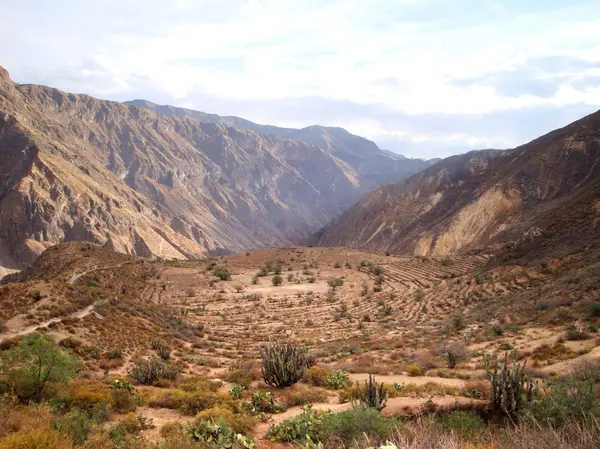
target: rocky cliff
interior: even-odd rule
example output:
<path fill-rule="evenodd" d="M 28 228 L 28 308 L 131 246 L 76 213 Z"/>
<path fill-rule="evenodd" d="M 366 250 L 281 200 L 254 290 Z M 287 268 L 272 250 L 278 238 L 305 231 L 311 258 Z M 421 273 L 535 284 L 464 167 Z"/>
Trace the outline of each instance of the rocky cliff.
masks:
<path fill-rule="evenodd" d="M 403 179 L 432 165 L 440 159 L 429 160 L 412 159 L 380 149 L 375 143 L 363 137 L 354 135 L 342 128 L 320 126 L 316 125 L 300 129 L 279 127 L 270 125 L 261 125 L 239 117 L 231 116 L 221 116 L 188 109 L 164 105 L 160 105 L 144 100 L 135 100 L 125 103 L 149 109 L 158 114 L 188 118 L 205 123 L 214 123 L 258 132 L 291 139 L 308 143 L 315 145 L 345 162 L 354 169 L 361 179 L 361 183 L 371 188 L 375 188 L 387 183 Z"/>
<path fill-rule="evenodd" d="M 387 185 L 368 194 L 348 211 L 317 234 L 316 241 L 321 245 L 346 245 L 374 251 L 390 251 L 423 255 L 442 255 L 495 248 L 523 256 L 527 248 L 534 249 L 540 254 L 569 253 L 600 242 L 600 111 L 515 149 L 504 151 L 478 151 L 448 158 L 405 180 Z"/>
<path fill-rule="evenodd" d="M 237 252 L 251 248 L 297 242 L 320 228 L 355 202 L 369 187 L 348 164 L 318 146 L 277 136 L 174 116 L 158 115 L 146 109 L 64 92 L 43 86 L 14 84 L 3 68 L 0 72 L 0 264 L 4 271 L 28 265 L 48 246 L 62 241 L 83 240 L 100 244 L 121 252 L 144 256 L 177 257 L 199 257 L 209 253 Z"/>

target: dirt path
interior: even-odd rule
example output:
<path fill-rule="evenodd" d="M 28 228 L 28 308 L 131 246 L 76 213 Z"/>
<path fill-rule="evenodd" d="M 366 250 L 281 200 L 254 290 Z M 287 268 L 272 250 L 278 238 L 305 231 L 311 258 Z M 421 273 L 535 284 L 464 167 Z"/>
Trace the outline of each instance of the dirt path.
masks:
<path fill-rule="evenodd" d="M 64 319 L 66 317 L 57 317 L 27 327 L 17 331 L 8 332 L 3 334 L 3 338 L 12 338 L 28 334 L 34 332 L 38 329 L 46 327 L 52 323 L 56 323 Z M 66 318 L 81 319 L 90 314 L 94 307 L 95 303 L 86 307 L 67 316 Z M 20 315 L 10 320 L 6 323 L 8 329 L 15 327 L 15 323 L 22 320 L 21 319 L 25 315 Z"/>
<path fill-rule="evenodd" d="M 414 414 L 418 412 L 427 400 L 423 398 L 399 397 L 388 399 L 386 407 L 382 411 L 382 415 L 387 416 L 406 416 Z M 293 407 L 280 414 L 273 415 L 270 421 L 262 423 L 255 427 L 253 434 L 258 441 L 266 441 L 266 435 L 269 428 L 273 425 L 277 425 L 290 418 L 300 415 L 302 412 L 302 407 Z M 457 404 L 478 403 L 479 401 L 463 397 L 451 396 L 432 396 L 431 401 L 436 405 L 440 407 L 451 407 Z M 336 404 L 324 403 L 315 403 L 312 408 L 318 411 L 342 412 L 353 408 L 351 403 Z"/>
<path fill-rule="evenodd" d="M 436 377 L 422 376 L 413 377 L 404 375 L 376 375 L 376 382 L 382 382 L 389 385 L 396 383 L 400 385 L 405 384 L 424 385 L 428 383 L 434 383 L 445 386 L 461 388 L 465 387 L 465 381 L 458 379 Z M 369 373 L 354 373 L 349 375 L 351 382 L 362 382 L 369 379 Z"/>

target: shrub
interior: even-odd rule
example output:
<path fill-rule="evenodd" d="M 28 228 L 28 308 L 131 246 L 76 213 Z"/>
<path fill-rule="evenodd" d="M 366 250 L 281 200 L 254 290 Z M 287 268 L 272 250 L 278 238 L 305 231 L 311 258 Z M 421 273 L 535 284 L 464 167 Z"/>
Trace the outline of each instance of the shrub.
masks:
<path fill-rule="evenodd" d="M 113 359 L 121 359 L 122 357 L 122 350 L 119 348 L 114 348 L 108 351 L 108 358 L 112 360 Z"/>
<path fill-rule="evenodd" d="M 213 271 L 213 275 L 218 278 L 224 281 L 227 281 L 231 279 L 231 276 L 228 270 L 224 268 L 218 268 Z"/>
<path fill-rule="evenodd" d="M 358 400 L 361 406 L 375 409 L 381 411 L 385 406 L 387 401 L 388 393 L 383 383 L 378 385 L 375 379 L 376 378 L 369 373 L 369 379 L 364 381 L 364 386 L 362 389 L 357 381 L 356 385 L 358 389 Z"/>
<path fill-rule="evenodd" d="M 225 380 L 232 383 L 240 385 L 246 388 L 249 387 L 253 380 L 254 379 L 252 374 L 250 371 L 243 369 L 238 369 L 233 371 L 228 372 L 225 376 Z"/>
<path fill-rule="evenodd" d="M 250 399 L 251 400 L 242 402 L 242 408 L 254 416 L 258 416 L 262 419 L 266 418 L 265 413 L 277 413 L 283 411 L 283 407 L 277 404 L 275 397 L 269 392 L 252 392 Z"/>
<path fill-rule="evenodd" d="M 322 420 L 322 435 L 320 441 L 324 442 L 329 440 L 342 443 L 340 447 L 349 447 L 356 441 L 358 441 L 368 436 L 369 444 L 376 443 L 384 443 L 388 438 L 393 428 L 394 421 L 388 419 L 381 416 L 375 408 L 359 407 L 339 413 L 332 413 L 324 414 Z"/>
<path fill-rule="evenodd" d="M 251 280 L 252 285 L 254 285 L 258 284 L 258 277 L 256 276 L 254 276 Z"/>
<path fill-rule="evenodd" d="M 313 410 L 311 406 L 302 408 L 302 413 L 292 418 L 287 419 L 277 426 L 271 426 L 266 434 L 271 439 L 295 443 L 294 442 L 303 444 L 308 440 L 316 441 L 321 437 L 322 421 L 321 416 L 317 415 L 317 412 Z"/>
<path fill-rule="evenodd" d="M 452 327 L 455 331 L 459 331 L 464 329 L 466 327 L 465 322 L 465 318 L 463 314 L 459 312 L 456 313 L 452 315 Z"/>
<path fill-rule="evenodd" d="M 599 415 L 600 411 L 596 398 L 598 391 L 593 381 L 587 380 L 581 381 L 569 379 L 548 383 L 544 389 L 546 394 L 537 395 L 525 406 L 522 414 L 525 420 L 533 424 L 537 423 L 555 428 L 562 426 L 573 421 L 583 421 L 591 414 Z"/>
<path fill-rule="evenodd" d="M 280 400 L 287 407 L 303 406 L 308 404 L 320 402 L 324 402 L 328 399 L 328 395 L 327 391 L 317 388 L 311 388 L 302 384 L 296 384 L 288 389 L 281 395 Z"/>
<path fill-rule="evenodd" d="M 312 276 L 308 278 L 307 281 L 309 283 L 314 283 L 316 282 L 316 278 Z"/>
<path fill-rule="evenodd" d="M 327 374 L 327 387 L 334 389 L 340 389 L 347 388 L 351 383 L 348 374 L 342 371 L 334 371 Z"/>
<path fill-rule="evenodd" d="M 149 359 L 139 359 L 128 374 L 141 384 L 146 385 L 151 385 L 162 379 L 174 380 L 178 374 L 178 370 L 174 367 L 156 357 Z"/>
<path fill-rule="evenodd" d="M 600 317 L 600 303 L 594 303 L 589 306 L 589 310 L 588 313 L 590 317 Z"/>
<path fill-rule="evenodd" d="M 256 447 L 251 437 L 245 437 L 234 432 L 229 424 L 224 419 L 220 419 L 216 422 L 204 420 L 200 420 L 189 427 L 189 432 L 192 437 L 203 444 L 203 447 L 210 449 L 216 449 L 229 448 L 240 449 L 245 448 L 252 449 Z"/>
<path fill-rule="evenodd" d="M 344 282 L 342 279 L 338 278 L 337 278 L 327 282 L 330 287 L 335 290 L 335 288 L 342 286 Z"/>
<path fill-rule="evenodd" d="M 37 332 L 25 336 L 18 345 L 10 349 L 5 358 L 6 362 L 1 368 L 7 375 L 8 383 L 18 398 L 22 401 L 39 401 L 48 384 L 58 382 L 64 382 L 76 374 L 79 368 L 79 361 L 72 355 L 60 349 L 49 336 L 43 336 Z"/>
<path fill-rule="evenodd" d="M 274 275 L 276 276 L 273 276 L 271 281 L 272 283 L 272 285 L 277 286 L 281 285 L 283 283 L 283 279 L 282 276 L 278 275 Z"/>
<path fill-rule="evenodd" d="M 223 419 L 229 424 L 234 432 L 245 435 L 251 432 L 251 431 L 257 423 L 257 419 L 254 417 L 246 413 L 235 413 L 230 409 L 217 406 L 200 412 L 196 416 L 196 421 L 202 421 L 202 420 L 214 422 Z"/>
<path fill-rule="evenodd" d="M 512 364 L 509 368 L 509 357 L 507 352 L 502 364 L 499 363 L 496 355 L 491 359 L 488 357 L 485 361 L 485 371 L 491 383 L 491 406 L 494 411 L 503 413 L 515 418 L 523 407 L 525 401 L 531 401 L 533 394 L 534 384 L 528 380 L 524 371 L 525 364 L 522 365 L 517 362 L 514 351 L 511 357 Z"/>
<path fill-rule="evenodd" d="M 133 395 L 126 389 L 111 389 L 111 400 L 112 406 L 116 411 L 121 412 L 131 412 L 136 410 L 137 403 Z"/>
<path fill-rule="evenodd" d="M 416 377 L 421 375 L 421 369 L 419 366 L 415 365 L 408 365 L 406 369 L 408 375 L 412 377 Z"/>
<path fill-rule="evenodd" d="M 57 430 L 46 428 L 41 428 L 13 433 L 6 436 L 0 440 L 0 449 L 71 449 L 72 447 L 68 437 L 62 436 Z"/>
<path fill-rule="evenodd" d="M 306 370 L 304 377 L 305 381 L 311 385 L 319 387 L 326 387 L 328 384 L 328 377 L 332 370 L 324 366 L 316 365 L 318 366 L 313 366 Z"/>
<path fill-rule="evenodd" d="M 133 413 L 129 413 L 121 420 L 117 426 L 121 428 L 126 433 L 137 433 L 142 430 L 142 426 L 138 417 Z"/>
<path fill-rule="evenodd" d="M 261 349 L 261 369 L 264 381 L 269 385 L 275 386 L 281 388 L 288 387 L 299 381 L 302 377 L 306 368 L 314 364 L 314 360 L 303 350 L 292 344 L 276 343 L 273 343 Z"/>
<path fill-rule="evenodd" d="M 54 424 L 54 428 L 61 434 L 72 438 L 72 442 L 76 445 L 81 445 L 86 441 L 91 431 L 92 424 L 86 413 L 76 408 L 59 418 Z"/>
<path fill-rule="evenodd" d="M 588 333 L 578 328 L 577 326 L 573 325 L 569 325 L 567 329 L 566 338 L 567 340 L 572 341 L 576 341 L 585 340 L 589 338 L 590 337 Z"/>
<path fill-rule="evenodd" d="M 445 358 L 448 362 L 448 368 L 453 369 L 456 367 L 457 363 L 462 362 L 468 360 L 469 356 L 467 349 L 463 345 L 456 343 L 447 343 L 442 346 L 442 350 Z"/>
<path fill-rule="evenodd" d="M 447 414 L 443 414 L 440 418 L 442 428 L 447 431 L 454 431 L 460 434 L 472 435 L 486 428 L 486 424 L 480 416 L 473 412 L 465 411 L 454 411 Z"/>

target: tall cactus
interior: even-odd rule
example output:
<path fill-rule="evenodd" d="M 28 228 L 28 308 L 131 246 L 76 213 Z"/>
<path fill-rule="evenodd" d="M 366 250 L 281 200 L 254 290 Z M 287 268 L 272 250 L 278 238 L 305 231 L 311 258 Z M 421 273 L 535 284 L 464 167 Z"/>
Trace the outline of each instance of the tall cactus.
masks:
<path fill-rule="evenodd" d="M 360 383 L 356 382 L 358 398 L 360 405 L 376 409 L 380 411 L 386 406 L 388 394 L 383 383 L 378 385 L 374 377 L 369 373 L 369 380 L 364 382 L 364 388 L 360 388 Z"/>
<path fill-rule="evenodd" d="M 280 388 L 288 387 L 299 381 L 302 377 L 306 368 L 314 364 L 314 359 L 306 352 L 294 345 L 290 344 L 271 343 L 261 349 L 261 368 L 264 381 L 268 384 Z"/>
<path fill-rule="evenodd" d="M 509 368 L 509 354 L 505 353 L 504 362 L 500 365 L 496 354 L 492 359 L 487 358 L 485 364 L 486 373 L 491 383 L 491 405 L 494 410 L 502 412 L 511 417 L 516 417 L 526 401 L 531 401 L 533 394 L 535 385 L 529 379 L 524 372 L 526 362 L 521 365 L 517 362 L 515 353 L 513 352 L 510 357 L 512 363 Z"/>

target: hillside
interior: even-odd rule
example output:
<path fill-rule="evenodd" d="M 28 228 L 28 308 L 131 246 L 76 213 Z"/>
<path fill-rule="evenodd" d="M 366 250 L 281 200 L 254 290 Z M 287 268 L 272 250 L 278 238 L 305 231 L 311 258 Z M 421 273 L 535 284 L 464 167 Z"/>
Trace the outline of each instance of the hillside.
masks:
<path fill-rule="evenodd" d="M 382 150 L 373 142 L 367 139 L 350 133 L 344 129 L 339 127 L 311 126 L 301 129 L 285 128 L 269 125 L 261 125 L 239 117 L 231 116 L 219 116 L 189 109 L 157 104 L 144 100 L 134 100 L 126 103 L 148 109 L 158 114 L 187 118 L 205 123 L 214 123 L 249 130 L 304 142 L 320 147 L 330 154 L 341 159 L 354 169 L 365 183 L 374 188 L 387 183 L 403 179 L 428 167 L 440 159 L 434 159 L 430 160 L 410 159 L 390 151 Z"/>
<path fill-rule="evenodd" d="M 199 257 L 209 254 L 243 251 L 249 248 L 286 244 L 303 239 L 346 209 L 371 187 L 352 167 L 323 149 L 305 142 L 189 119 L 155 114 L 145 109 L 68 93 L 42 86 L 14 84 L 3 68 L 0 72 L 0 265 L 0 275 L 30 263 L 48 246 L 63 241 L 82 240 L 100 244 L 124 253 L 171 258 Z"/>
<path fill-rule="evenodd" d="M 317 234 L 316 240 L 320 246 L 345 245 L 370 251 L 388 251 L 421 255 L 444 255 L 495 248 L 502 250 L 503 256 L 522 257 L 533 250 L 528 259 L 550 255 L 560 255 L 582 250 L 600 241 L 600 113 L 596 113 L 526 144 L 508 151 L 478 151 L 448 158 L 405 180 L 387 185 L 368 194 L 347 212 Z"/>

